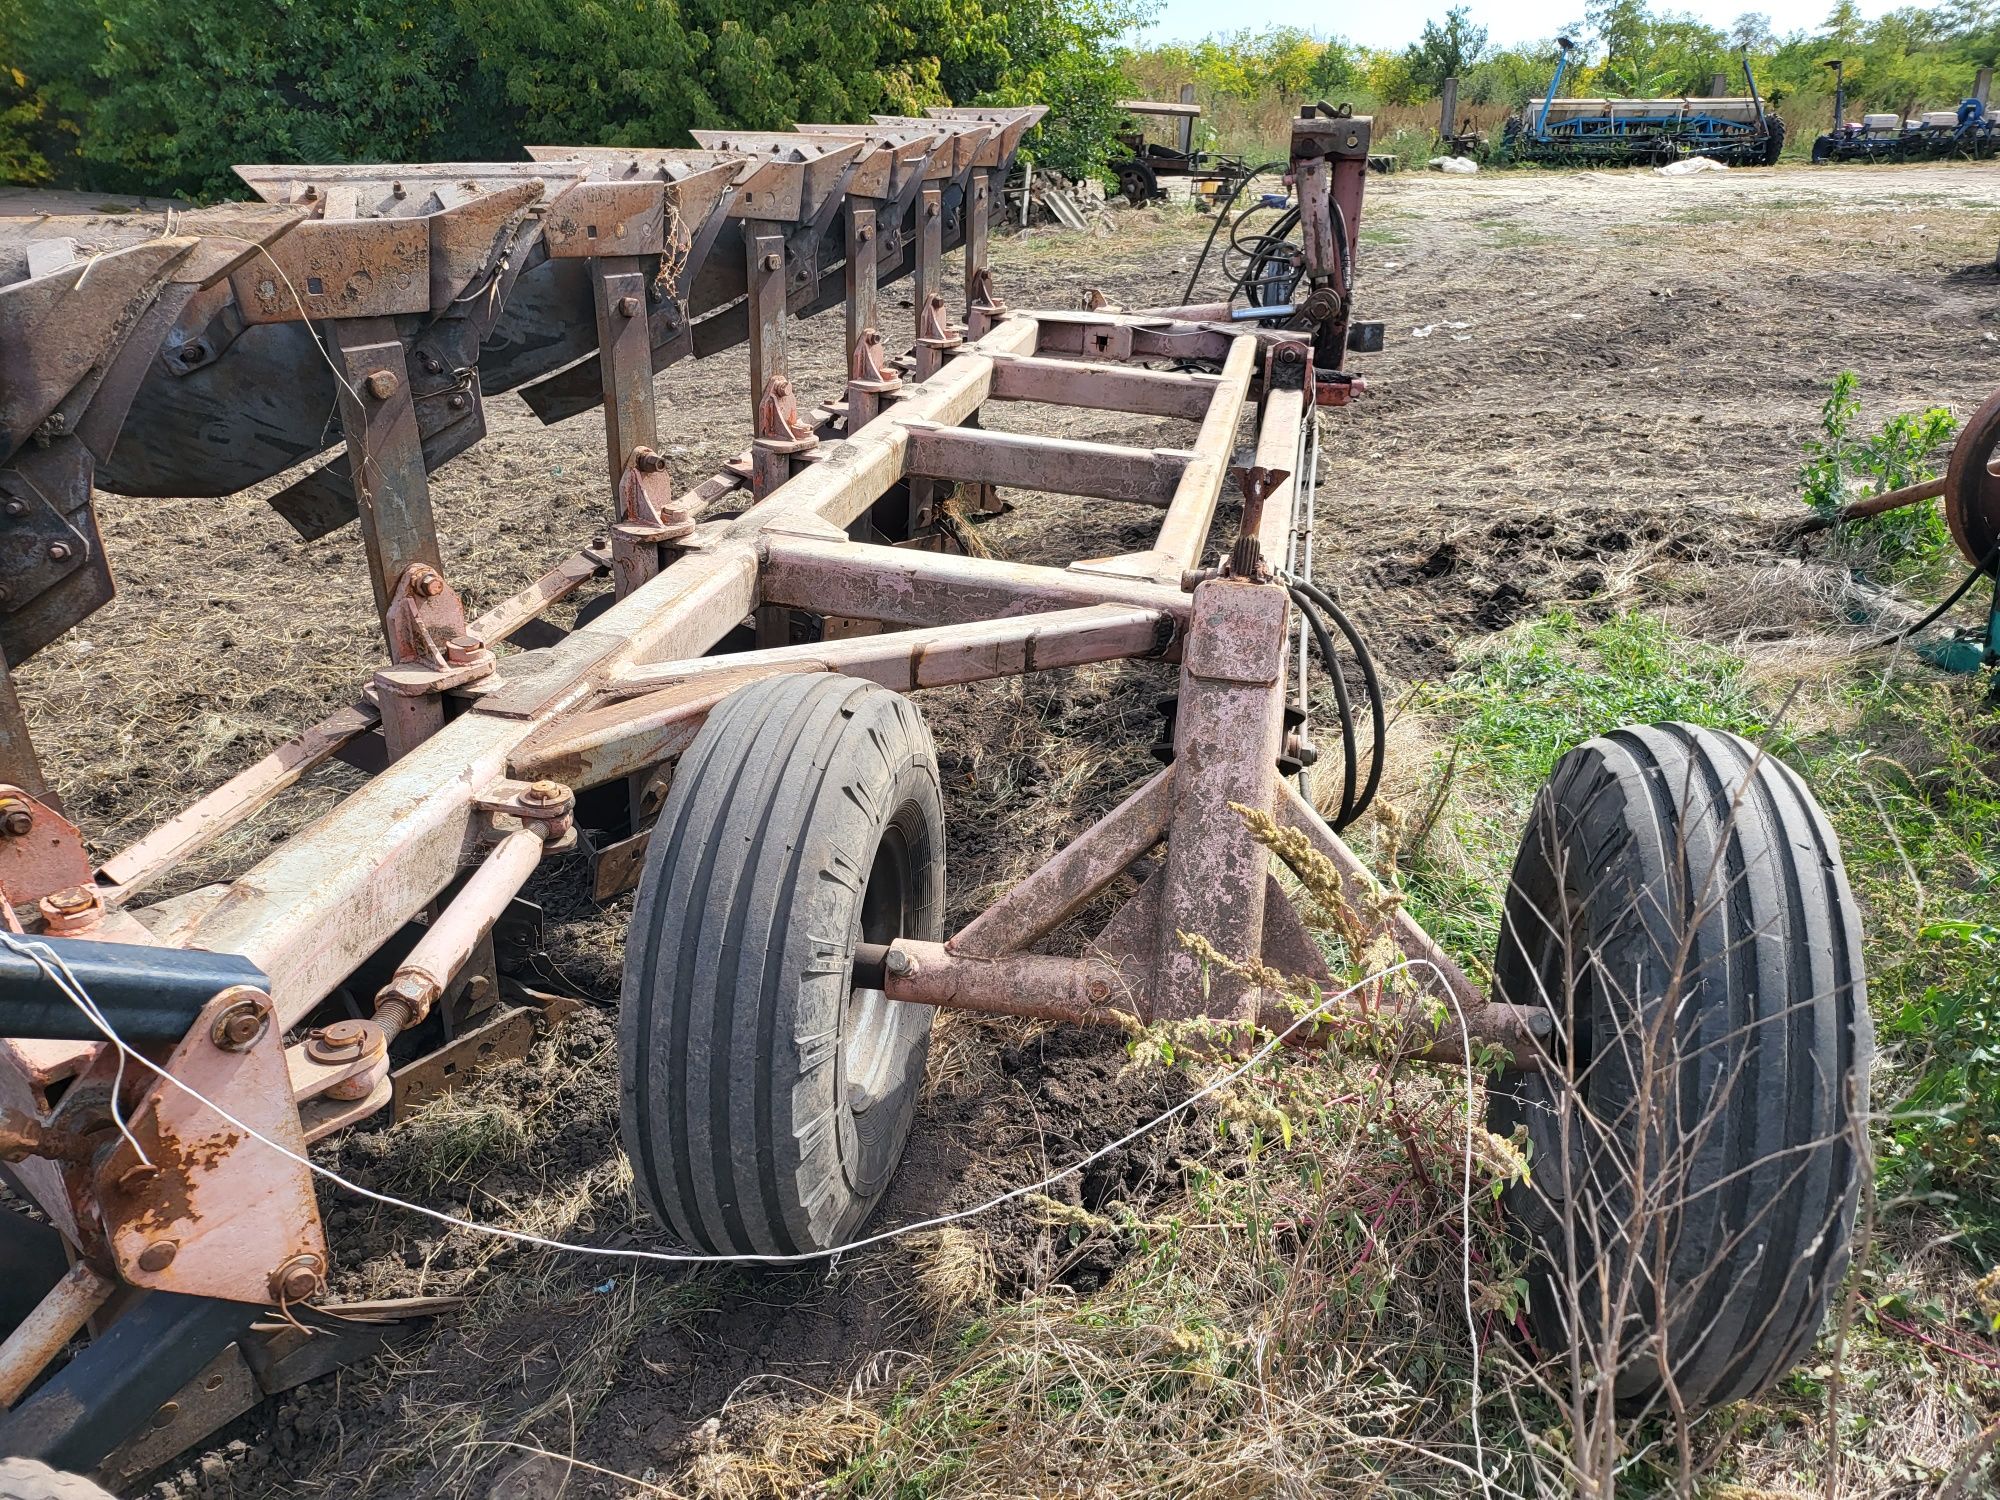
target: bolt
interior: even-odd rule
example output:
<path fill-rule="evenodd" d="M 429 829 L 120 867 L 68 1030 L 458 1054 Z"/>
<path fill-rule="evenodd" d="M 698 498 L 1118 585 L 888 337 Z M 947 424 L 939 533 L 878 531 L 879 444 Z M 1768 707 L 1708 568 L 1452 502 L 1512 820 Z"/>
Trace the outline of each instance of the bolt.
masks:
<path fill-rule="evenodd" d="M 392 183 L 392 195 L 399 200 L 407 197 L 407 190 L 402 182 L 398 181 Z"/>
<path fill-rule="evenodd" d="M 43 904 L 64 915 L 73 915 L 89 909 L 99 901 L 95 893 L 81 886 L 60 890 L 45 898 Z"/>
<path fill-rule="evenodd" d="M 467 398 L 463 393 L 456 393 L 448 398 L 448 408 L 455 411 L 464 410 L 468 403 Z"/>
<path fill-rule="evenodd" d="M 771 393 L 774 398 L 782 399 L 790 395 L 792 390 L 788 378 L 779 375 L 771 381 L 770 387 Z"/>
<path fill-rule="evenodd" d="M 51 559 L 58 562 L 67 560 L 72 555 L 72 550 L 68 544 L 61 542 L 53 542 L 48 549 L 48 553 Z"/>
<path fill-rule="evenodd" d="M 776 272 L 782 268 L 782 258 L 781 254 L 774 252 L 765 255 L 762 260 L 762 268 L 768 272 Z"/>
<path fill-rule="evenodd" d="M 863 227 L 857 230 L 857 242 L 862 243 L 866 243 L 870 241 L 874 238 L 874 231 L 870 228 Z"/>
<path fill-rule="evenodd" d="M 365 382 L 369 394 L 379 401 L 386 401 L 395 395 L 400 385 L 394 373 L 386 369 L 378 369 L 368 374 Z"/>
<path fill-rule="evenodd" d="M 925 218 L 930 219 L 938 218 L 939 213 L 939 205 L 933 201 L 925 204 Z"/>
<path fill-rule="evenodd" d="M 481 660 L 486 653 L 483 644 L 478 638 L 468 635 L 452 637 L 446 644 L 444 652 L 447 665 L 458 666 L 471 665 Z"/>
<path fill-rule="evenodd" d="M 444 367 L 441 359 L 434 354 L 426 354 L 423 358 L 423 364 L 426 371 L 433 374 L 442 373 Z"/>
<path fill-rule="evenodd" d="M 25 836 L 32 831 L 34 821 L 31 808 L 22 800 L 12 797 L 0 798 L 0 834 L 13 837 Z"/>
<path fill-rule="evenodd" d="M 570 794 L 568 788 L 561 783 L 551 780 L 538 780 L 525 789 L 521 794 L 520 800 L 525 804 L 540 807 L 546 807 L 560 805 L 568 800 Z"/>
<path fill-rule="evenodd" d="M 273 1293 L 284 1303 L 303 1301 L 315 1295 L 322 1288 L 323 1278 L 318 1257 L 311 1254 L 300 1254 L 290 1258 L 271 1273 L 270 1284 Z"/>
<path fill-rule="evenodd" d="M 1087 997 L 1094 1002 L 1101 1001 L 1109 997 L 1110 989 L 1109 984 L 1101 979 L 1091 979 L 1086 986 Z"/>
<path fill-rule="evenodd" d="M 6 501 L 4 508 L 6 514 L 11 517 L 19 517 L 25 515 L 29 509 L 26 502 L 18 498 L 13 498 Z"/>
<path fill-rule="evenodd" d="M 892 945 L 885 954 L 884 967 L 887 973 L 900 977 L 907 977 L 915 973 L 917 966 L 914 959 L 909 953 Z"/>
<path fill-rule="evenodd" d="M 139 1254 L 137 1262 L 140 1269 L 150 1273 L 162 1272 L 173 1262 L 177 1254 L 177 1242 L 170 1240 L 160 1240 L 147 1245 Z"/>
<path fill-rule="evenodd" d="M 617 305 L 619 314 L 628 319 L 637 317 L 641 309 L 640 298 L 635 295 L 625 295 L 620 298 Z"/>
<path fill-rule="evenodd" d="M 633 461 L 635 468 L 642 473 L 660 472 L 666 468 L 666 459 L 652 448 L 640 446 L 634 450 Z"/>
<path fill-rule="evenodd" d="M 445 583 L 441 575 L 434 569 L 424 564 L 415 564 L 410 570 L 408 580 L 411 591 L 422 598 L 435 598 L 444 591 Z"/>
<path fill-rule="evenodd" d="M 467 982 L 465 990 L 465 998 L 468 1002 L 476 1004 L 485 1000 L 492 990 L 491 982 L 487 976 L 480 974 L 471 977 Z"/>
<path fill-rule="evenodd" d="M 217 1016 L 210 1033 L 214 1044 L 223 1050 L 233 1052 L 247 1052 L 265 1033 L 269 1024 L 268 999 L 262 992 L 247 986 L 235 987 L 236 997 Z"/>

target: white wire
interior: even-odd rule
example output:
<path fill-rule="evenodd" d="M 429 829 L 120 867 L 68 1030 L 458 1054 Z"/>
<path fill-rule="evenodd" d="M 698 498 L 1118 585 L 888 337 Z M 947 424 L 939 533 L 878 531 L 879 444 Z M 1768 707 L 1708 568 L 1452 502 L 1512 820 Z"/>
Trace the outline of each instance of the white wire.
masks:
<path fill-rule="evenodd" d="M 65 964 L 46 944 L 17 944 L 10 935 L 0 931 L 9 947 L 31 959 L 51 982 L 82 1010 L 95 1027 L 110 1036 L 108 1024 L 102 1013 Z M 149 1167 L 155 1165 L 143 1145 L 126 1123 L 120 1101 L 125 1075 L 127 1052 L 121 1043 L 109 1103 L 111 1117 L 120 1134 L 132 1148 L 142 1165 Z"/>
<path fill-rule="evenodd" d="M 1240 1079 L 1276 1050 L 1290 1035 L 1347 997 L 1396 973 L 1425 967 L 1444 977 L 1428 960 L 1408 958 L 1383 968 L 1336 993 L 1324 996 L 1235 1067 L 1157 1116 L 1036 1183 L 1011 1189 L 965 1209 L 888 1229 L 828 1249 L 791 1253 L 704 1254 L 579 1245 L 466 1219 L 360 1185 L 263 1134 L 129 1046 L 107 1022 L 59 955 L 45 943 L 26 942 L 0 931 L 0 944 L 60 971 L 66 981 L 61 988 L 115 1048 L 253 1140 L 342 1189 L 367 1200 L 412 1212 L 452 1227 L 541 1248 L 588 1256 L 689 1265 L 745 1264 L 793 1264 L 823 1260 L 972 1218 L 1005 1204 L 1040 1193 L 1156 1129 Z M 1467 1154 L 1471 1157 L 1470 1112 L 1468 1108 Z"/>

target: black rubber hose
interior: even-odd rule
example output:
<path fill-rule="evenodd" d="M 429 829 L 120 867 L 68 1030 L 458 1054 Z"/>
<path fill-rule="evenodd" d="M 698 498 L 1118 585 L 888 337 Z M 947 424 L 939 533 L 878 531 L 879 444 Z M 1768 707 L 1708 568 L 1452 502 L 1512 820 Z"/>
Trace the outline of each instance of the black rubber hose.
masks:
<path fill-rule="evenodd" d="M 1360 634 L 1346 614 L 1334 600 L 1314 583 L 1295 581 L 1295 586 L 1299 587 L 1325 612 L 1346 638 L 1362 670 L 1371 710 L 1371 727 L 1374 736 L 1368 780 L 1353 813 L 1356 817 L 1371 804 L 1377 792 L 1383 771 L 1386 734 L 1386 710 L 1375 664 Z"/>
<path fill-rule="evenodd" d="M 1287 163 L 1273 162 L 1258 167 L 1239 180 L 1225 202 L 1219 208 L 1216 220 L 1212 225 L 1202 251 L 1192 270 L 1181 300 L 1185 304 L 1192 302 L 1195 288 L 1217 235 L 1228 217 L 1236 202 L 1250 182 L 1257 178 L 1282 169 Z"/>
<path fill-rule="evenodd" d="M 1313 607 L 1310 599 L 1297 584 L 1287 582 L 1287 592 L 1310 627 L 1323 664 L 1332 682 L 1341 726 L 1344 763 L 1343 793 L 1339 811 L 1332 825 L 1337 829 L 1344 826 L 1359 812 L 1356 806 L 1358 746 L 1350 698 L 1332 639 L 1325 622 Z"/>
<path fill-rule="evenodd" d="M 2000 558 L 2000 539 L 1994 545 L 1953 592 L 1933 610 L 1921 619 L 1878 642 L 1872 649 L 1882 649 L 1897 645 L 1911 636 L 1936 623 L 1969 592 L 1974 585 Z"/>
<path fill-rule="evenodd" d="M 1251 305 L 1280 305 L 1296 288 L 1296 278 L 1276 300 L 1268 304 L 1259 300 L 1265 280 L 1262 268 L 1278 258 L 1279 252 L 1289 248 L 1288 237 L 1299 221 L 1299 209 L 1294 205 L 1279 216 L 1268 231 L 1261 232 L 1251 243 L 1238 242 L 1232 235 L 1232 248 L 1240 251 L 1246 258 L 1246 265 L 1233 290 L 1241 291 Z"/>

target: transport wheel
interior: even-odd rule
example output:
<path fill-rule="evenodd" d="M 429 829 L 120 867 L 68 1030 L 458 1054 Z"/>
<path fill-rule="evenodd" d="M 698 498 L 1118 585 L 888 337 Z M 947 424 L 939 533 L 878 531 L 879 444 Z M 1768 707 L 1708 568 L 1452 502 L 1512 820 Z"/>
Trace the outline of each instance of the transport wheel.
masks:
<path fill-rule="evenodd" d="M 1866 1107 L 1872 1040 L 1860 954 L 1860 924 L 1832 828 L 1792 770 L 1735 735 L 1668 723 L 1594 738 L 1563 756 L 1537 800 L 1510 879 L 1495 970 L 1495 998 L 1555 1012 L 1554 1038 L 1542 1071 L 1513 1072 L 1489 1089 L 1489 1128 L 1503 1137 L 1524 1126 L 1530 1149 L 1530 1181 L 1507 1188 L 1503 1205 L 1530 1258 L 1529 1327 L 1544 1355 L 1578 1346 L 1587 1370 L 1616 1362 L 1616 1398 L 1628 1414 L 1662 1410 L 1676 1399 L 1690 1411 L 1761 1392 L 1807 1348 L 1845 1271 L 1862 1165 L 1856 1145 Z"/>
<path fill-rule="evenodd" d="M 1134 207 L 1143 206 L 1157 195 L 1158 189 L 1156 176 L 1151 169 L 1141 162 L 1133 161 L 1121 165 L 1117 168 L 1120 191 Z"/>
<path fill-rule="evenodd" d="M 39 1461 L 20 1458 L 0 1458 L 0 1500 L 115 1500 L 111 1493 L 86 1478 L 58 1471 Z"/>
<path fill-rule="evenodd" d="M 799 1254 L 834 1247 L 851 1237 L 885 1191 L 908 1136 L 927 1052 L 931 1011 L 853 986 L 850 967 L 856 942 L 942 938 L 944 835 L 936 752 L 916 709 L 886 688 L 841 675 L 794 674 L 757 681 L 724 699 L 683 758 L 653 833 L 627 944 L 619 1017 L 623 1137 L 643 1202 L 687 1244 L 715 1254 Z"/>
<path fill-rule="evenodd" d="M 1775 166 L 1781 157 L 1786 137 L 1785 121 L 1775 116 L 1770 116 L 1768 122 L 1768 131 L 1762 155 L 1762 165 Z"/>
<path fill-rule="evenodd" d="M 1813 164 L 1823 164 L 1834 159 L 1835 153 L 1835 146 L 1833 141 L 1825 136 L 1815 139 L 1809 158 Z"/>

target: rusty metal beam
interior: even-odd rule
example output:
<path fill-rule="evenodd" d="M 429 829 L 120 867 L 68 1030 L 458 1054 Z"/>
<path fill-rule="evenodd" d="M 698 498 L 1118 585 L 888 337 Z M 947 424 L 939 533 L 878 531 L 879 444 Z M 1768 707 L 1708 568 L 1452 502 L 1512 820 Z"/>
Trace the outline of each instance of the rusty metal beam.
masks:
<path fill-rule="evenodd" d="M 1193 372 L 1159 371 L 1116 364 L 1022 356 L 997 362 L 990 400 L 1036 402 L 1080 409 L 1117 411 L 1134 415 L 1200 421 L 1207 416 L 1227 377 Z"/>
<path fill-rule="evenodd" d="M 1101 443 L 910 423 L 909 473 L 941 480 L 986 484 L 1167 507 L 1194 455 L 1182 450 L 1137 448 Z"/>
<path fill-rule="evenodd" d="M 766 676 L 800 672 L 838 672 L 875 681 L 900 693 L 1163 652 L 1173 635 L 1172 619 L 1154 610 L 1128 605 L 1097 606 L 627 668 L 611 680 L 610 689 L 631 696 L 572 717 L 546 736 L 523 746 L 512 762 L 512 774 L 520 779 L 550 778 L 578 788 L 599 785 L 653 766 L 687 748 L 709 711 L 734 689 Z"/>
<path fill-rule="evenodd" d="M 272 998 L 282 1025 L 292 1026 L 451 881 L 477 834 L 476 799 L 480 788 L 504 775 L 508 758 L 539 724 L 589 698 L 591 674 L 650 654 L 680 657 L 701 653 L 747 615 L 756 603 L 754 548 L 745 540 L 686 557 L 609 610 L 594 630 L 577 633 L 548 652 L 538 672 L 509 688 L 543 690 L 548 699 L 525 718 L 498 711 L 464 713 L 231 884 L 215 908 L 185 932 L 183 945 L 245 955 L 270 977 Z"/>
<path fill-rule="evenodd" d="M 97 871 L 97 883 L 114 888 L 105 893 L 107 905 L 123 905 L 215 839 L 246 821 L 273 798 L 380 722 L 374 705 L 361 702 L 340 711 L 280 745 L 259 760 L 104 862 Z"/>
<path fill-rule="evenodd" d="M 1086 576 L 1051 567 L 904 549 L 885 549 L 852 542 L 793 536 L 773 531 L 765 538 L 762 589 L 765 600 L 836 615 L 908 626 L 952 623 L 1108 603 L 1137 605 L 1184 622 L 1191 610 L 1190 597 L 1176 588 L 1144 581 Z"/>
<path fill-rule="evenodd" d="M 947 942 L 953 953 L 973 957 L 992 957 L 1024 949 L 1065 922 L 1164 836 L 1171 820 L 1174 800 L 1174 769 L 1170 766 L 1147 781 L 1126 800 L 1008 892 Z"/>
<path fill-rule="evenodd" d="M 1147 578 L 1176 584 L 1184 572 L 1198 565 L 1210 534 L 1223 482 L 1231 462 L 1251 382 L 1256 372 L 1259 346 L 1255 338 L 1241 337 L 1232 344 L 1221 375 L 1216 378 L 1190 458 L 1175 489 L 1155 544 L 1143 552 L 1072 564 L 1077 571 Z"/>

